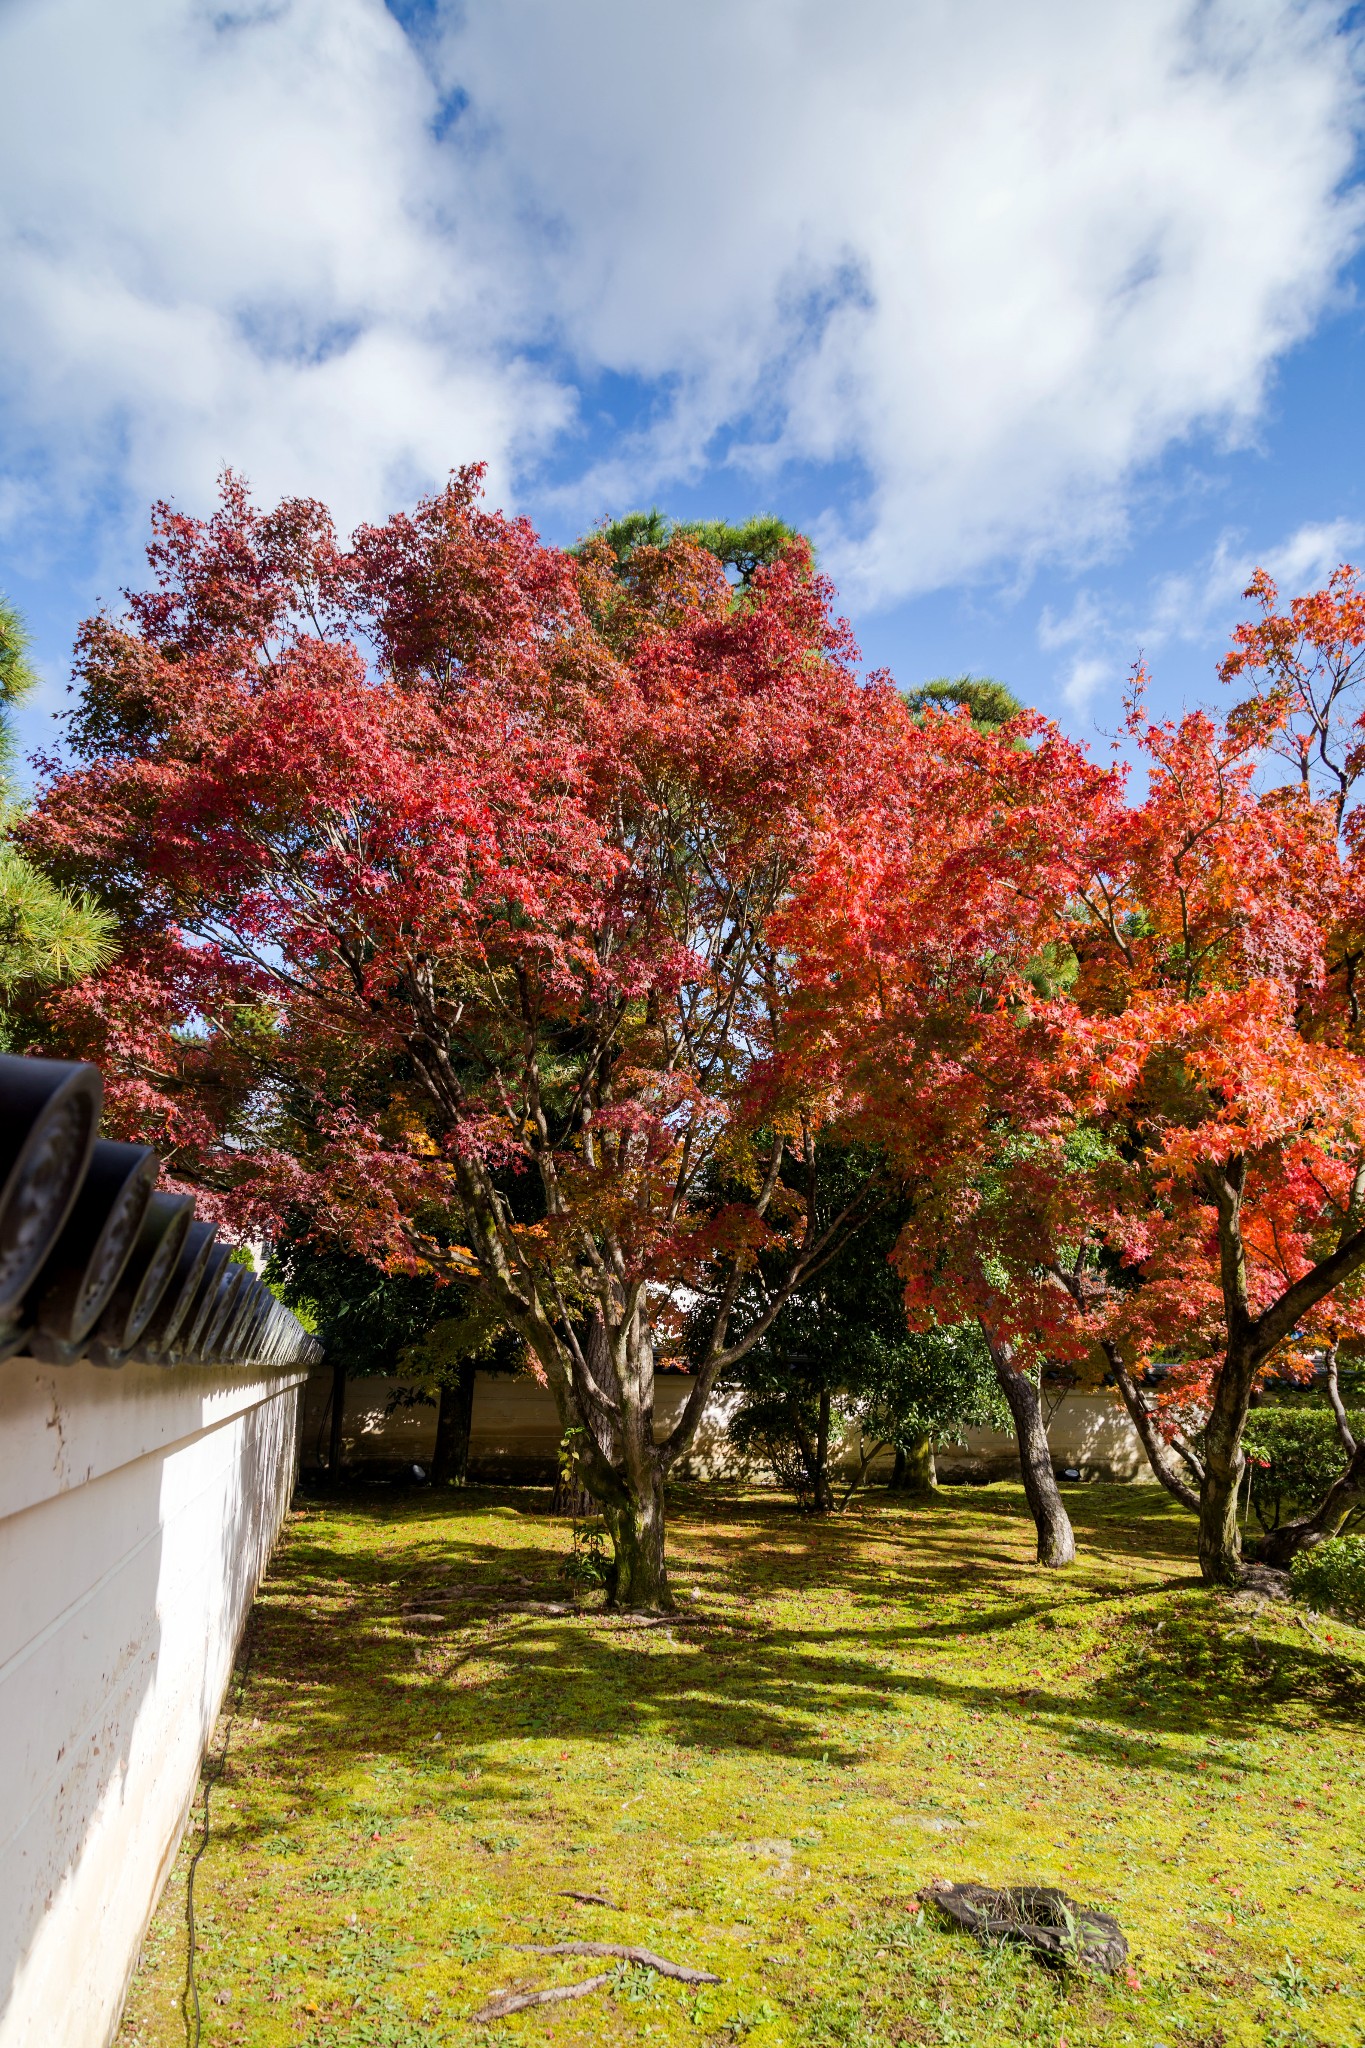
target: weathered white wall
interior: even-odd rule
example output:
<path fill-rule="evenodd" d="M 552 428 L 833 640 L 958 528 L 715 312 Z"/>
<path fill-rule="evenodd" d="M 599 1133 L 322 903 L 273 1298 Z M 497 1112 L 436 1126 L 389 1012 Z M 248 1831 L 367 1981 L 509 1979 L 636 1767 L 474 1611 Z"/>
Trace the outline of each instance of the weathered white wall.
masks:
<path fill-rule="evenodd" d="M 300 1372 L 211 1367 L 45 1368 L 26 1358 L 0 1365 L 0 2048 L 105 2048 L 116 2026 L 128 1978 L 197 1785 L 200 1761 L 222 1700 L 240 1631 L 293 1491 Z"/>
<path fill-rule="evenodd" d="M 528 1375 L 512 1377 L 479 1374 L 476 1381 L 470 1444 L 471 1470 L 483 1478 L 543 1471 L 552 1475 L 557 1465 L 561 1429 L 551 1392 Z M 704 1479 L 735 1475 L 736 1459 L 725 1430 L 736 1402 L 733 1395 L 721 1393 L 710 1401 L 680 1476 Z M 673 1428 L 692 1390 L 691 1374 L 660 1374 L 655 1383 L 655 1436 L 661 1440 Z"/>
<path fill-rule="evenodd" d="M 470 1447 L 471 1471 L 479 1479 L 527 1480 L 552 1476 L 557 1462 L 559 1427 L 552 1396 L 530 1376 L 477 1375 Z M 1108 1390 L 1064 1396 L 1050 1420 L 1049 1437 L 1055 1464 L 1079 1469 L 1086 1477 L 1143 1482 L 1153 1478 L 1139 1438 L 1116 1393 Z M 347 1382 L 343 1435 L 345 1458 L 359 1468 L 371 1460 L 401 1460 L 429 1466 L 435 1443 L 435 1402 L 387 1411 L 390 1400 L 407 1384 L 391 1378 L 367 1378 Z M 962 1446 L 945 1446 L 938 1455 L 939 1472 L 945 1478 L 1018 1475 L 1018 1449 L 1012 1434 L 973 1429 Z M 735 1397 L 722 1394 L 710 1403 L 684 1474 L 701 1479 L 754 1476 L 743 1472 L 725 1433 Z M 303 1462 L 316 1465 L 325 1459 L 331 1374 L 321 1371 L 308 1380 L 303 1427 Z M 668 1374 L 656 1382 L 656 1433 L 662 1437 L 673 1424 L 692 1386 L 691 1376 Z M 890 1451 L 873 1461 L 871 1477 L 885 1477 L 892 1465 Z M 843 1444 L 835 1455 L 845 1465 L 856 1460 L 857 1444 Z"/>
<path fill-rule="evenodd" d="M 552 1394 L 528 1374 L 512 1376 L 479 1373 L 476 1377 L 470 1448 L 471 1470 L 478 1479 L 527 1481 L 553 1476 L 557 1466 L 560 1431 Z M 347 1463 L 361 1469 L 367 1463 L 397 1460 L 429 1466 L 435 1447 L 437 1412 L 434 1398 L 416 1405 L 402 1404 L 388 1412 L 393 1397 L 415 1391 L 404 1380 L 377 1376 L 347 1381 L 343 1422 L 343 1454 Z M 734 1398 L 722 1393 L 708 1406 L 686 1471 L 702 1478 L 734 1473 L 734 1459 L 724 1438 Z M 325 1463 L 332 1390 L 332 1373 L 324 1368 L 309 1377 L 304 1398 L 301 1432 L 303 1464 L 307 1467 Z M 690 1375 L 666 1374 L 656 1381 L 656 1434 L 662 1436 L 674 1425 L 693 1383 Z"/>
<path fill-rule="evenodd" d="M 1138 1435 L 1116 1391 L 1103 1390 L 1063 1395 L 1050 1417 L 1048 1435 L 1054 1466 L 1077 1468 L 1084 1477 L 1125 1482 L 1156 1483 Z M 964 1445 L 947 1445 L 937 1454 L 940 1476 L 1018 1477 L 1020 1467 L 1016 1438 L 1010 1433 L 988 1430 L 966 1431 Z"/>
<path fill-rule="evenodd" d="M 437 1414 L 434 1397 L 421 1405 L 400 1408 L 391 1415 L 385 1413 L 388 1401 L 397 1393 L 410 1391 L 408 1381 L 378 1376 L 348 1380 L 346 1385 L 343 1436 L 344 1457 L 349 1464 L 374 1459 L 398 1459 L 428 1465 L 434 1450 Z M 307 1380 L 301 1416 L 301 1460 L 305 1469 L 326 1463 L 333 1378 L 329 1366 L 314 1371 Z"/>

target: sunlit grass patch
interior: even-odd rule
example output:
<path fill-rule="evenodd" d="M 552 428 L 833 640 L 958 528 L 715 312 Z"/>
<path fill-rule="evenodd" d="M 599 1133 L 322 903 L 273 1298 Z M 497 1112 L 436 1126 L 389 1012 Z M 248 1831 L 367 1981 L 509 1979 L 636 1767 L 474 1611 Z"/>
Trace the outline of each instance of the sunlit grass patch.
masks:
<path fill-rule="evenodd" d="M 872 1499 L 829 1523 L 807 1523 L 770 1496 L 677 1498 L 671 1527 L 677 1617 L 654 1627 L 575 1608 L 560 1572 L 570 1535 L 536 1491 L 363 1496 L 296 1514 L 253 1622 L 250 1669 L 197 1883 L 204 2042 L 361 2048 L 508 2040 L 865 2047 L 893 2043 L 1355 2044 L 1365 2004 L 1365 1631 L 1207 1594 L 1195 1576 L 1189 1523 L 1153 1489 L 1074 1489 L 1081 1563 L 1060 1576 L 1038 1570 L 1018 1488 L 948 1492 L 928 1508 Z M 917 1893 L 934 1878 L 1050 1883 L 1117 1914 L 1134 1948 L 1133 1980 L 1058 1979 L 1014 1952 L 985 1950 L 921 1912 Z M 184 2042 L 184 1853 L 136 1979 L 121 2040 L 157 2048 Z M 520 1946 L 574 1939 L 638 1946 L 720 1975 L 719 1987 L 680 1985 L 626 1963 L 537 1955 Z M 604 1990 L 476 2029 L 468 2018 L 497 1991 L 570 1982 L 609 1970 Z"/>

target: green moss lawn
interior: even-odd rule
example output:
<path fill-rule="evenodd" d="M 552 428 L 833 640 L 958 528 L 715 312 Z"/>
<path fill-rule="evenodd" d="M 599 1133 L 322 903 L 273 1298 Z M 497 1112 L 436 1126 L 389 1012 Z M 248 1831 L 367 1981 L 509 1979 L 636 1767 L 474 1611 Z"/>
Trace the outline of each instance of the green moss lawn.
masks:
<path fill-rule="evenodd" d="M 651 1627 L 573 1608 L 560 1573 L 570 1536 L 537 1490 L 367 1495 L 295 1513 L 252 1622 L 251 1660 L 196 1882 L 203 2042 L 278 2048 L 414 2048 L 457 2043 L 888 2044 L 1339 2044 L 1365 2043 L 1365 1630 L 1205 1592 L 1194 1574 L 1190 1523 L 1153 1488 L 1069 1488 L 1082 1561 L 1065 1575 L 1037 1570 L 1020 1490 L 999 1484 L 908 1508 L 877 1497 L 823 1525 L 805 1522 L 773 1496 L 675 1500 L 670 1535 L 678 1618 Z M 1048 1882 L 1120 1916 L 1136 1965 L 1127 1980 L 1059 1979 L 1011 1951 L 986 1951 L 921 1912 L 915 1894 L 933 1878 Z M 197 1826 L 179 1856 L 130 1995 L 120 2048 L 184 2045 L 185 1876 Z M 624 1965 L 604 1991 L 478 2028 L 468 2018 L 497 1990 L 573 1982 L 612 1964 L 537 1955 L 515 1945 L 571 1939 L 638 1943 L 724 1980 L 701 1991 Z"/>

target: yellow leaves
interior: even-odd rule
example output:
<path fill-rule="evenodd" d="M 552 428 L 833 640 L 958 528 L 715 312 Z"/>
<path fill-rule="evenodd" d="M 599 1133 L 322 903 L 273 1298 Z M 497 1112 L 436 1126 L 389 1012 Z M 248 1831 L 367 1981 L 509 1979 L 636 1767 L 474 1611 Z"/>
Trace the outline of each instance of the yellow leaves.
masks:
<path fill-rule="evenodd" d="M 441 1148 L 432 1137 L 420 1115 L 410 1104 L 392 1101 L 377 1120 L 380 1133 L 388 1144 L 403 1149 L 413 1156 L 428 1158 L 439 1157 Z"/>
<path fill-rule="evenodd" d="M 738 1193 L 753 1195 L 759 1191 L 769 1171 L 773 1147 L 779 1138 L 784 1140 L 790 1155 L 799 1159 L 802 1153 L 804 1133 L 800 1116 L 793 1111 L 780 1111 L 770 1115 L 760 1130 L 732 1121 L 717 1136 L 712 1153 L 718 1175 Z"/>

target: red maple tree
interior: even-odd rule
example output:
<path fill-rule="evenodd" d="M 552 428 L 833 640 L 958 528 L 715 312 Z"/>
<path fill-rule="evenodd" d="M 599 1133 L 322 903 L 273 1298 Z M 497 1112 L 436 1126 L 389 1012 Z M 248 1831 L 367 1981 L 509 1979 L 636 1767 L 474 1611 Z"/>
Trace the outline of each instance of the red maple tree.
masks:
<path fill-rule="evenodd" d="M 912 1316 L 980 1317 L 1014 1410 L 1043 1562 L 1066 1562 L 1072 1550 L 1028 1376 L 1029 1365 L 1102 1356 L 1121 1386 L 1173 1491 L 1196 1495 L 1175 1473 L 1129 1368 L 1159 1352 L 1176 1355 L 1204 1427 L 1203 1463 L 1195 1462 L 1202 1570 L 1212 1580 L 1235 1580 L 1241 1568 L 1236 1506 L 1243 1426 L 1257 1378 L 1323 1317 L 1354 1326 L 1353 1279 L 1365 1266 L 1365 1065 L 1342 980 L 1331 971 L 1354 896 L 1351 865 L 1336 846 L 1334 807 L 1298 789 L 1260 788 L 1255 770 L 1266 740 L 1283 730 L 1278 704 L 1225 727 L 1197 712 L 1169 725 L 1147 721 L 1136 697 L 1129 728 L 1149 781 L 1142 801 L 1130 802 L 1121 772 L 1101 769 L 1040 720 L 975 734 L 966 718 L 933 722 L 904 750 L 896 795 L 836 830 L 789 929 L 802 957 L 811 1053 L 846 1114 L 883 1144 L 915 1192 L 916 1215 L 900 1246 Z M 1365 1482 L 1356 1458 L 1331 1502 L 1293 1538 L 1313 1541 L 1338 1521 Z"/>
<path fill-rule="evenodd" d="M 1089 825 L 1116 806 L 1115 780 L 1041 719 L 1025 714 L 996 731 L 976 730 L 969 716 L 931 710 L 901 731 L 892 775 L 875 803 L 832 830 L 785 925 L 800 962 L 801 991 L 793 1053 L 851 1126 L 886 1155 L 909 1192 L 914 1212 L 897 1249 L 912 1323 L 980 1321 L 1014 1420 L 1041 1563 L 1060 1567 L 1074 1558 L 1074 1536 L 1053 1475 L 1037 1381 L 1042 1362 L 1082 1358 L 1091 1346 L 1070 1298 L 1051 1276 L 1047 1249 L 1075 1235 L 1074 1203 L 1084 1196 L 1082 1230 L 1088 1228 L 1094 1188 L 1068 1172 L 1067 1148 L 1076 1127 L 1075 1067 L 1059 1027 L 1056 976 L 1070 957 L 1065 909 Z"/>
<path fill-rule="evenodd" d="M 1338 828 L 1342 826 L 1352 790 L 1365 764 L 1365 740 L 1361 727 L 1361 689 L 1365 679 L 1365 592 L 1355 569 L 1343 563 L 1320 590 L 1292 599 L 1287 610 L 1279 610 L 1279 589 L 1266 571 L 1257 569 L 1243 595 L 1258 606 L 1260 615 L 1239 625 L 1219 672 L 1224 683 L 1249 686 L 1250 693 L 1231 713 L 1232 729 L 1264 741 L 1273 753 L 1288 764 L 1304 792 L 1325 797 L 1333 807 Z"/>
<path fill-rule="evenodd" d="M 276 1221 L 293 1210 L 373 1257 L 468 1278 L 521 1336 L 552 1391 L 581 1476 L 600 1501 L 615 1545 L 615 1599 L 638 1609 L 667 1605 L 663 1481 L 690 1447 L 714 1382 L 858 1219 L 859 1197 L 831 1225 L 815 1225 L 813 1159 L 823 1103 L 780 1072 L 789 967 L 770 930 L 821 831 L 866 802 L 900 706 L 890 690 L 854 679 L 851 641 L 802 545 L 734 590 L 715 559 L 685 538 L 637 550 L 624 571 L 602 544 L 569 558 L 480 504 L 478 472 L 342 546 L 323 507 L 297 500 L 262 515 L 232 477 L 207 524 L 157 507 L 151 553 L 156 587 L 83 630 L 69 766 L 55 767 L 27 830 L 35 851 L 120 912 L 124 948 L 114 968 L 56 1003 L 58 1029 L 110 1068 L 113 1112 L 241 1216 Z M 655 1367 L 694 1281 L 707 1274 L 716 1301 L 684 1412 L 661 1442 L 654 1431 Z M 786 1255 L 767 1312 L 731 1342 L 729 1317 L 745 1268 L 761 1244 Z"/>

